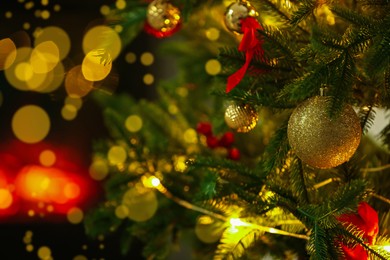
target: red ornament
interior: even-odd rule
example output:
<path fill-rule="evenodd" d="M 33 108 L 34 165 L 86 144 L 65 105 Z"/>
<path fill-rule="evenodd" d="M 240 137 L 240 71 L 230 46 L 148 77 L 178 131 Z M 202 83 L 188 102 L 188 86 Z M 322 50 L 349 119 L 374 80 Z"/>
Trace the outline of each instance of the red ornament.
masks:
<path fill-rule="evenodd" d="M 212 135 L 212 127 L 210 123 L 206 122 L 200 122 L 199 124 L 198 122 L 197 129 L 196 127 L 197 132 L 206 136 L 208 136 Z"/>
<path fill-rule="evenodd" d="M 240 151 L 236 148 L 231 148 L 230 150 L 229 148 L 228 154 L 228 158 L 234 160 L 239 160 L 240 158 Z"/>
<path fill-rule="evenodd" d="M 210 123 L 206 122 L 200 122 L 199 124 L 198 122 L 196 129 L 198 133 L 203 135 L 206 136 L 206 142 L 208 147 L 212 149 L 214 149 L 218 147 L 222 147 L 228 149 L 227 159 L 228 158 L 234 160 L 239 160 L 240 156 L 240 151 L 236 148 L 231 148 L 234 142 L 234 133 L 232 132 L 226 132 L 222 137 L 218 139 L 217 137 L 213 135 L 212 131 L 212 127 Z"/>
<path fill-rule="evenodd" d="M 181 29 L 181 23 L 177 25 L 174 29 L 167 31 L 163 31 L 156 29 L 151 26 L 146 22 L 144 25 L 144 31 L 149 34 L 152 35 L 157 38 L 165 38 L 171 36 Z"/>
<path fill-rule="evenodd" d="M 207 136 L 206 142 L 207 142 L 208 147 L 213 149 L 217 147 L 218 147 L 218 139 L 214 136 Z"/>
<path fill-rule="evenodd" d="M 355 226 L 364 232 L 363 237 L 367 244 L 372 245 L 379 231 L 378 222 L 378 214 L 370 205 L 365 202 L 361 202 L 358 207 L 358 214 L 344 214 L 337 218 L 345 227 L 351 224 Z M 346 260 L 365 260 L 369 259 L 367 253 L 361 245 L 359 244 L 352 248 L 351 248 L 344 244 L 340 244 L 344 253 Z"/>
<path fill-rule="evenodd" d="M 218 143 L 220 147 L 221 146 L 227 148 L 231 147 L 233 145 L 234 141 L 234 136 L 233 132 L 226 132 L 221 138 Z"/>
<path fill-rule="evenodd" d="M 230 92 L 231 90 L 235 88 L 238 83 L 242 80 L 245 74 L 254 55 L 263 56 L 264 52 L 262 45 L 263 41 L 259 40 L 259 36 L 257 30 L 262 30 L 263 28 L 255 18 L 251 17 L 247 17 L 241 20 L 241 28 L 243 33 L 243 37 L 238 48 L 238 50 L 245 53 L 246 60 L 244 65 L 238 70 L 233 74 L 229 76 L 227 82 L 226 93 Z"/>

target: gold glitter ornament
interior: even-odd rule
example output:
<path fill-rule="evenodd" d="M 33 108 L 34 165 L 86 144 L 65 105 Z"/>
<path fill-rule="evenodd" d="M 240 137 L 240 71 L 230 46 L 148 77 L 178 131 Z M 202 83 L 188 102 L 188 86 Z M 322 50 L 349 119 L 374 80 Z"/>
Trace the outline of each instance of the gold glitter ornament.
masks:
<path fill-rule="evenodd" d="M 225 116 L 224 116 L 226 124 L 231 128 L 237 131 L 238 132 L 248 132 L 252 130 L 256 125 L 258 120 L 258 113 L 254 108 L 254 107 L 248 104 L 241 105 L 233 104 L 229 106 L 228 106 L 226 110 L 225 111 Z"/>
<path fill-rule="evenodd" d="M 329 97 L 317 96 L 309 99 L 298 106 L 293 112 L 289 120 L 287 133 L 289 142 L 292 149 L 301 160 L 307 164 L 317 168 L 327 169 L 335 167 L 349 160 L 356 150 L 359 145 L 361 137 L 361 128 L 359 119 L 353 109 L 350 105 L 346 105 L 338 117 L 330 118 L 327 109 L 330 99 Z"/>
<path fill-rule="evenodd" d="M 157 37 L 165 37 L 170 35 L 176 31 L 180 25 L 181 21 L 181 14 L 179 9 L 171 4 L 168 0 L 154 0 L 148 5 L 147 10 L 147 25 L 151 28 L 146 28 L 147 32 L 151 33 Z"/>
<path fill-rule="evenodd" d="M 230 31 L 241 34 L 242 33 L 241 26 L 241 19 L 243 19 L 249 16 L 254 17 L 258 16 L 258 13 L 252 5 L 247 1 L 238 1 L 229 5 L 225 13 L 224 21 L 226 26 Z"/>

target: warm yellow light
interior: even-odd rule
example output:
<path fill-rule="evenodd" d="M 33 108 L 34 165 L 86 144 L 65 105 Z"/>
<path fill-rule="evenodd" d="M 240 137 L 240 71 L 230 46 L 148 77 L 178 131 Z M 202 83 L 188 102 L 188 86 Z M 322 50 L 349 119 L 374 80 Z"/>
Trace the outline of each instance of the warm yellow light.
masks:
<path fill-rule="evenodd" d="M 101 14 L 106 16 L 107 15 L 110 13 L 110 7 L 106 5 L 102 5 L 100 9 L 100 12 Z"/>
<path fill-rule="evenodd" d="M 117 9 L 121 10 L 125 8 L 126 6 L 126 2 L 123 0 L 118 0 L 116 3 L 116 5 Z"/>
<path fill-rule="evenodd" d="M 184 133 L 184 138 L 185 142 L 193 144 L 196 144 L 198 141 L 197 136 L 197 132 L 192 128 L 187 129 Z"/>
<path fill-rule="evenodd" d="M 68 211 L 67 216 L 68 221 L 73 224 L 80 224 L 83 219 L 84 215 L 82 210 L 76 207 L 75 207 L 73 208 L 72 208 Z"/>
<path fill-rule="evenodd" d="M 61 110 L 61 114 L 64 119 L 68 121 L 70 121 L 76 118 L 77 114 L 77 109 L 74 105 L 70 104 L 65 104 L 63 108 Z"/>
<path fill-rule="evenodd" d="M 269 228 L 268 232 L 270 233 L 274 233 L 277 234 L 278 232 L 279 231 L 274 228 Z"/>
<path fill-rule="evenodd" d="M 186 162 L 187 158 L 184 156 L 175 156 L 174 159 L 174 167 L 176 171 L 180 172 L 184 172 L 187 168 Z"/>
<path fill-rule="evenodd" d="M 41 164 L 42 165 L 48 167 L 52 166 L 55 162 L 56 160 L 56 156 L 54 152 L 50 150 L 45 150 L 41 152 L 39 156 L 39 160 Z"/>
<path fill-rule="evenodd" d="M 125 56 L 125 61 L 130 64 L 135 63 L 136 59 L 136 54 L 132 52 L 128 52 Z"/>
<path fill-rule="evenodd" d="M 5 189 L 0 189 L 0 209 L 5 209 L 10 207 L 13 201 L 12 195 L 11 194 L 9 190 Z"/>
<path fill-rule="evenodd" d="M 97 180 L 99 181 L 104 179 L 108 174 L 109 170 L 107 163 L 103 160 L 101 159 L 97 159 L 93 161 L 89 169 L 89 173 L 92 179 Z"/>
<path fill-rule="evenodd" d="M 50 248 L 46 246 L 43 246 L 38 249 L 37 254 L 40 260 L 41 259 L 50 259 L 51 257 L 51 252 Z"/>
<path fill-rule="evenodd" d="M 249 224 L 245 222 L 244 223 L 241 219 L 237 218 L 231 218 L 229 221 L 229 222 L 232 227 L 243 226 L 248 226 Z"/>
<path fill-rule="evenodd" d="M 120 205 L 116 207 L 115 212 L 116 217 L 120 219 L 124 219 L 124 218 L 128 217 L 129 211 L 129 210 L 126 205 Z"/>
<path fill-rule="evenodd" d="M 30 80 L 33 76 L 33 69 L 30 63 L 26 62 L 22 62 L 18 64 L 17 64 L 15 68 L 15 74 L 17 79 L 25 82 Z"/>
<path fill-rule="evenodd" d="M 144 179 L 143 182 L 144 186 L 149 188 L 153 188 L 157 187 L 161 184 L 160 180 L 156 177 L 155 176 L 151 176 L 149 177 Z"/>
<path fill-rule="evenodd" d="M 154 76 L 150 73 L 146 73 L 148 74 L 145 74 L 143 78 L 143 82 L 147 85 L 149 85 L 153 84 L 154 80 Z"/>
<path fill-rule="evenodd" d="M 59 53 L 59 59 L 62 60 L 67 56 L 70 50 L 71 44 L 70 38 L 67 33 L 67 32 L 62 29 L 62 28 L 54 26 L 50 26 L 42 29 L 37 36 L 34 43 L 34 46 L 38 47 L 37 46 L 44 42 L 50 41 L 53 42 L 58 49 Z"/>
<path fill-rule="evenodd" d="M 77 110 L 81 108 L 83 100 L 79 97 L 73 97 L 67 96 L 65 99 L 64 103 L 67 105 L 71 105 L 77 109 Z"/>
<path fill-rule="evenodd" d="M 141 56 L 140 58 L 141 64 L 145 65 L 143 66 L 148 66 L 152 65 L 154 61 L 154 57 L 152 53 L 148 52 L 144 52 Z"/>
<path fill-rule="evenodd" d="M 32 252 L 34 250 L 34 246 L 32 244 L 28 244 L 27 246 L 26 244 L 26 251 L 28 252 Z"/>
<path fill-rule="evenodd" d="M 31 66 L 34 73 L 47 73 L 55 68 L 60 60 L 60 53 L 59 49 L 56 44 L 52 41 L 45 41 L 43 42 L 38 44 L 33 50 L 31 54 L 30 61 Z"/>
<path fill-rule="evenodd" d="M 104 49 L 110 53 L 112 60 L 115 60 L 118 56 L 121 50 L 122 44 L 119 36 L 117 32 L 113 29 L 107 26 L 100 25 L 92 28 L 85 34 L 83 39 L 82 46 L 84 53 L 86 54 L 95 49 Z"/>
<path fill-rule="evenodd" d="M 383 249 L 384 250 L 388 252 L 390 252 L 390 245 L 386 245 L 382 247 Z"/>
<path fill-rule="evenodd" d="M 143 123 L 142 119 L 140 116 L 136 115 L 131 115 L 126 119 L 125 124 L 126 129 L 131 132 L 137 132 L 142 129 Z"/>
<path fill-rule="evenodd" d="M 210 75 L 214 75 L 212 76 L 219 74 L 221 70 L 221 65 L 219 61 L 215 59 L 211 59 L 206 62 L 205 67 L 206 72 Z"/>
<path fill-rule="evenodd" d="M 112 64 L 110 54 L 106 50 L 102 49 L 96 49 L 89 51 L 83 60 L 82 65 L 82 71 L 83 75 L 87 80 L 92 81 L 100 81 L 106 78 L 110 72 L 112 68 Z"/>
<path fill-rule="evenodd" d="M 153 190 L 145 188 L 140 188 L 131 188 L 124 194 L 122 202 L 129 209 L 128 218 L 133 220 L 139 222 L 145 221 L 153 217 L 156 212 L 158 208 L 158 201 L 156 196 Z"/>
<path fill-rule="evenodd" d="M 50 12 L 47 10 L 43 10 L 41 13 L 41 18 L 46 20 L 50 18 Z"/>
<path fill-rule="evenodd" d="M 206 36 L 209 40 L 214 41 L 216 41 L 220 36 L 220 31 L 216 28 L 212 27 L 207 30 L 206 31 Z"/>
<path fill-rule="evenodd" d="M 80 194 L 80 189 L 79 185 L 78 185 L 74 183 L 67 183 L 64 188 L 64 193 L 65 197 L 69 199 L 73 199 L 77 198 Z"/>
<path fill-rule="evenodd" d="M 86 80 L 83 74 L 81 69 L 81 65 L 78 65 L 74 67 L 67 73 L 65 80 L 65 88 L 69 96 L 72 97 L 79 98 L 84 96 L 88 94 L 93 88 L 93 82 L 91 81 Z"/>
<path fill-rule="evenodd" d="M 14 43 L 10 38 L 8 38 L 0 40 L 0 70 L 8 69 L 14 62 L 16 58 L 16 54 L 17 52 L 16 47 Z"/>
<path fill-rule="evenodd" d="M 46 137 L 49 132 L 50 128 L 50 121 L 49 117 L 45 111 L 41 108 L 37 106 L 33 105 L 28 105 L 19 109 L 14 115 L 12 121 L 12 128 L 15 135 L 18 139 L 26 143 L 36 143 L 42 140 Z"/>
<path fill-rule="evenodd" d="M 121 164 L 125 162 L 127 158 L 127 154 L 125 149 L 123 147 L 119 146 L 114 146 L 110 148 L 108 152 L 107 157 L 110 163 L 114 165 Z"/>

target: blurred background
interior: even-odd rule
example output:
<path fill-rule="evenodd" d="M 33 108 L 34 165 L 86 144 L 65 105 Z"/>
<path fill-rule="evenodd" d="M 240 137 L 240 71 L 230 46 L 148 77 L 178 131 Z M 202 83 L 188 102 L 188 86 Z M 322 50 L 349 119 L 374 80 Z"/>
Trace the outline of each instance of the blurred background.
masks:
<path fill-rule="evenodd" d="M 80 79 L 67 77 L 83 61 L 83 38 L 87 31 L 95 26 L 104 24 L 104 14 L 112 7 L 122 2 L 111 0 L 8 0 L 0 2 L 0 105 L 0 259 L 122 259 L 117 237 L 101 237 L 97 240 L 92 240 L 86 237 L 82 221 L 86 212 L 98 202 L 102 195 L 99 173 L 91 172 L 90 167 L 93 141 L 108 136 L 101 115 L 101 110 L 90 96 L 93 91 L 102 91 L 108 94 L 126 92 L 135 97 L 153 99 L 155 96 L 154 83 L 158 79 L 174 72 L 158 69 L 165 61 L 155 55 L 155 48 L 159 40 L 143 33 L 127 46 L 123 46 L 119 55 L 113 62 L 110 74 L 106 80 L 92 86 L 86 85 L 86 91 L 72 96 L 71 84 Z M 19 60 L 24 57 L 16 57 L 19 65 L 7 68 L 6 56 L 12 48 L 23 48 L 29 52 L 46 38 L 53 37 L 63 53 L 61 60 L 61 68 L 56 67 L 53 74 L 54 82 L 47 90 L 37 88 L 33 91 L 19 82 L 21 78 L 32 77 L 29 73 L 31 68 Z M 38 128 L 31 127 L 29 120 L 41 120 Z M 137 259 L 137 246 L 131 252 L 131 259 Z M 122 28 L 116 27 L 117 32 Z"/>

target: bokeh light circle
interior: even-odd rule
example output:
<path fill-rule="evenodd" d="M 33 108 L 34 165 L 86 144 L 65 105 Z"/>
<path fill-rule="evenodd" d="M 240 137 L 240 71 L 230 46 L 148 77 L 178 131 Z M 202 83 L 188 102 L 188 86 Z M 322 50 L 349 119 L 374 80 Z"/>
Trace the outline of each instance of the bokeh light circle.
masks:
<path fill-rule="evenodd" d="M 26 105 L 17 110 L 12 119 L 12 129 L 16 137 L 20 140 L 26 143 L 36 143 L 42 141 L 46 137 L 49 132 L 50 128 L 50 119 L 48 115 L 45 110 L 38 106 L 34 105 Z"/>
<path fill-rule="evenodd" d="M 71 44 L 70 38 L 69 37 L 67 33 L 62 28 L 54 26 L 50 26 L 42 29 L 38 34 L 35 40 L 34 45 L 37 46 L 41 43 L 45 42 L 46 41 L 53 41 L 56 46 L 58 47 L 60 60 L 63 60 L 68 54 L 70 50 Z"/>
<path fill-rule="evenodd" d="M 77 224 L 81 223 L 84 217 L 84 213 L 83 212 L 80 208 L 74 207 L 68 211 L 67 216 L 68 221 L 73 224 Z"/>
<path fill-rule="evenodd" d="M 9 190 L 1 188 L 0 191 L 0 209 L 4 209 L 8 208 L 12 205 L 13 199 L 12 195 Z"/>
<path fill-rule="evenodd" d="M 85 34 L 83 39 L 82 46 L 85 55 L 86 54 L 95 49 L 103 49 L 109 53 L 110 53 L 112 60 L 115 60 L 118 56 L 121 50 L 122 44 L 119 36 L 117 32 L 111 28 L 107 26 L 100 25 L 92 28 Z"/>
<path fill-rule="evenodd" d="M 39 160 L 41 164 L 42 165 L 48 167 L 53 166 L 56 161 L 56 156 L 54 152 L 50 150 L 45 150 L 41 152 L 39 156 Z"/>
<path fill-rule="evenodd" d="M 92 179 L 99 181 L 104 179 L 108 174 L 109 173 L 109 169 L 107 164 L 104 160 L 100 159 L 95 159 L 92 163 L 89 169 L 89 173 Z"/>
<path fill-rule="evenodd" d="M 158 203 L 157 198 L 153 190 L 144 188 L 140 188 L 131 188 L 124 194 L 122 202 L 128 209 L 129 213 L 128 212 L 128 217 L 132 220 L 139 222 L 142 222 L 148 220 L 153 217 L 156 212 L 158 208 Z"/>
<path fill-rule="evenodd" d="M 112 68 L 112 64 L 110 54 L 105 52 L 104 50 L 93 50 L 89 52 L 88 52 L 84 59 L 83 60 L 81 69 L 82 69 L 83 76 L 88 80 L 91 81 L 100 81 L 107 77 L 110 72 Z"/>
<path fill-rule="evenodd" d="M 0 70 L 4 70 L 9 68 L 12 65 L 16 58 L 16 52 L 17 52 L 15 44 L 10 38 L 6 38 L 1 40 L 0 41 Z"/>
<path fill-rule="evenodd" d="M 142 129 L 143 123 L 143 122 L 140 116 L 136 115 L 130 115 L 125 121 L 125 126 L 128 131 L 133 132 L 137 132 Z"/>
<path fill-rule="evenodd" d="M 119 146 L 114 146 L 109 149 L 107 157 L 110 163 L 115 165 L 117 164 L 121 164 L 125 162 L 127 158 L 127 154 L 125 149 L 123 147 Z"/>
<path fill-rule="evenodd" d="M 82 97 L 88 94 L 93 88 L 93 82 L 85 79 L 82 73 L 80 65 L 76 65 L 78 66 L 73 67 L 67 74 L 65 78 L 65 88 L 67 92 L 70 97 Z"/>

